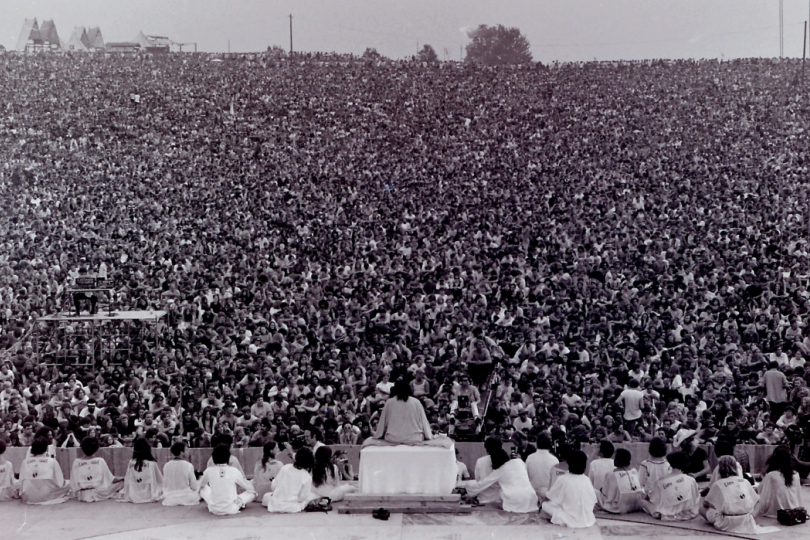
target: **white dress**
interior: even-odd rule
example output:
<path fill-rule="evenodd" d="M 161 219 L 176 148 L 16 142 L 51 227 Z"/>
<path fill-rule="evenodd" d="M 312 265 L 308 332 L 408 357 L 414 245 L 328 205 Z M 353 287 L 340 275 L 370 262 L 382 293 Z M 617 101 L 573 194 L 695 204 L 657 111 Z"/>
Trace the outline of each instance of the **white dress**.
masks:
<path fill-rule="evenodd" d="M 124 486 L 120 481 L 116 482 L 105 460 L 101 456 L 74 460 L 71 469 L 70 482 L 72 495 L 78 500 L 84 502 L 96 502 L 114 498 Z"/>
<path fill-rule="evenodd" d="M 339 472 L 336 466 L 332 465 L 332 472 L 327 474 L 327 478 L 325 482 L 318 486 L 312 485 L 312 494 L 318 497 L 326 497 L 330 498 L 332 502 L 338 502 L 343 500 L 346 494 L 356 491 L 357 488 L 349 484 L 342 483 L 339 479 Z"/>
<path fill-rule="evenodd" d="M 252 483 L 257 493 L 257 499 L 262 500 L 265 494 L 272 491 L 272 482 L 278 474 L 283 466 L 282 462 L 275 460 L 268 460 L 266 467 L 262 466 L 261 459 L 255 463 Z"/>
<path fill-rule="evenodd" d="M 492 471 L 492 466 L 491 457 L 488 455 L 484 455 L 476 461 L 474 472 L 476 480 L 481 480 L 487 477 Z M 497 503 L 501 502 L 500 486 L 494 485 L 480 492 L 477 496 L 480 503 Z"/>
<path fill-rule="evenodd" d="M 136 462 L 133 458 L 129 462 L 124 480 L 124 486 L 120 495 L 120 502 L 145 503 L 159 502 L 162 498 L 163 488 L 163 476 L 157 463 L 153 461 L 143 461 L 141 471 L 135 469 Z"/>
<path fill-rule="evenodd" d="M 550 472 L 552 467 L 560 461 L 547 450 L 538 450 L 527 457 L 526 466 L 530 481 L 541 501 L 546 500 L 546 496 L 550 486 Z"/>
<path fill-rule="evenodd" d="M 163 473 L 164 483 L 163 499 L 162 504 L 165 506 L 191 506 L 196 505 L 200 502 L 199 487 L 199 483 L 196 477 L 193 466 L 190 462 L 183 460 L 176 459 L 168 462 L 164 465 Z"/>
<path fill-rule="evenodd" d="M 543 503 L 542 510 L 551 516 L 551 523 L 574 528 L 584 528 L 592 526 L 596 523 L 594 512 L 594 507 L 597 501 L 593 486 L 589 478 L 583 474 L 575 474 L 565 473 L 557 478 L 548 493 L 548 501 Z"/>
<path fill-rule="evenodd" d="M 310 501 L 318 497 L 312 493 L 312 479 L 310 473 L 305 470 L 295 468 L 294 464 L 286 464 L 281 469 L 272 483 L 272 492 L 265 494 L 262 500 L 262 505 L 266 506 L 269 512 L 282 513 L 290 513 L 301 512 Z"/>
<path fill-rule="evenodd" d="M 757 488 L 760 498 L 754 512 L 755 516 L 777 517 L 777 511 L 780 509 L 790 509 L 804 506 L 802 499 L 801 490 L 800 477 L 798 472 L 794 472 L 791 487 L 786 486 L 782 473 L 779 471 L 772 471 L 767 473 Z"/>
<path fill-rule="evenodd" d="M 661 478 L 652 488 L 647 499 L 641 502 L 642 509 L 655 518 L 664 521 L 689 521 L 698 515 L 701 502 L 700 494 L 696 480 L 690 476 L 679 472 L 669 476 Z"/>
<path fill-rule="evenodd" d="M 756 524 L 753 515 L 754 509 L 759 498 L 754 489 L 746 479 L 736 476 L 723 479 L 718 479 L 705 497 L 705 502 L 711 505 L 705 513 L 705 518 L 719 530 L 729 532 L 755 534 L 775 532 L 780 529 L 773 527 L 762 527 Z"/>
<path fill-rule="evenodd" d="M 475 495 L 494 485 L 498 485 L 503 503 L 503 511 L 518 513 L 536 512 L 538 508 L 538 498 L 529 478 L 525 463 L 518 458 L 510 460 L 481 480 L 473 480 L 463 483 L 470 495 Z"/>
<path fill-rule="evenodd" d="M 70 489 L 70 485 L 65 481 L 63 473 L 57 461 L 53 458 L 44 456 L 27 457 L 21 464 L 19 477 L 20 481 L 20 495 L 24 503 L 31 504 L 46 505 L 62 503 L 68 500 Z"/>

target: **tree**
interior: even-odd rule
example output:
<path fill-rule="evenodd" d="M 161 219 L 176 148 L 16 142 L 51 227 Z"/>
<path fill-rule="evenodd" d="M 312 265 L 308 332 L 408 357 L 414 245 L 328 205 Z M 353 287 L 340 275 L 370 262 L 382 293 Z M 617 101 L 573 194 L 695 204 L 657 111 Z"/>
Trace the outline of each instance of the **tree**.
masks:
<path fill-rule="evenodd" d="M 473 40 L 466 46 L 466 61 L 492 66 L 528 63 L 532 61 L 529 41 L 523 36 L 518 28 L 507 28 L 502 25 L 494 26 L 480 25 L 479 27 L 468 32 L 468 36 Z"/>
<path fill-rule="evenodd" d="M 418 52 L 417 59 L 421 62 L 434 63 L 438 62 L 438 56 L 434 48 L 430 44 L 425 44 L 422 49 Z"/>

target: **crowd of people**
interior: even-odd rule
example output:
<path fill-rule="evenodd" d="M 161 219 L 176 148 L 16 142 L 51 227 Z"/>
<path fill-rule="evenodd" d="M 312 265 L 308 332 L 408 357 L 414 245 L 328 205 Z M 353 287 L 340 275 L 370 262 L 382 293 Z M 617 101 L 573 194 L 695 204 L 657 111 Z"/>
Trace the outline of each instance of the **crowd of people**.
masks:
<path fill-rule="evenodd" d="M 75 446 L 91 435 L 103 446 L 132 445 L 137 436 L 167 448 L 176 442 L 206 448 L 216 436 L 230 435 L 236 446 L 294 443 L 315 433 L 326 444 L 360 444 L 371 436 L 394 383 L 404 379 L 424 406 L 432 430 L 461 440 L 492 435 L 522 445 L 547 431 L 556 443 L 646 441 L 691 433 L 699 443 L 801 443 L 810 412 L 805 360 L 809 352 L 807 98 L 793 83 L 799 66 L 789 61 L 594 63 L 491 68 L 457 63 L 371 62 L 353 58 L 264 56 L 212 60 L 205 54 L 118 57 L 0 54 L 0 205 L 0 409 L 0 441 L 26 447 L 45 429 L 58 445 Z M 65 298 L 68 275 L 81 268 L 110 277 L 110 309 L 166 311 L 153 333 L 114 348 L 127 352 L 106 357 L 89 335 L 90 317 L 56 325 L 38 319 L 73 309 Z"/>

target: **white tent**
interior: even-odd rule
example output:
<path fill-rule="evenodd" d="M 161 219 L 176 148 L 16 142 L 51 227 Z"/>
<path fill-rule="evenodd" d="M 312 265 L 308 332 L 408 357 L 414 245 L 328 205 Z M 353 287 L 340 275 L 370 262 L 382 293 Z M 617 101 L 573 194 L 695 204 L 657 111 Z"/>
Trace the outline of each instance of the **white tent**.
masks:
<path fill-rule="evenodd" d="M 65 51 L 76 52 L 88 52 L 89 48 L 89 42 L 87 33 L 84 27 L 75 27 L 69 40 L 65 47 Z"/>
<path fill-rule="evenodd" d="M 41 46 L 43 43 L 40 33 L 39 27 L 36 18 L 32 19 L 25 19 L 17 44 L 16 50 L 23 52 L 27 50 L 31 46 Z"/>

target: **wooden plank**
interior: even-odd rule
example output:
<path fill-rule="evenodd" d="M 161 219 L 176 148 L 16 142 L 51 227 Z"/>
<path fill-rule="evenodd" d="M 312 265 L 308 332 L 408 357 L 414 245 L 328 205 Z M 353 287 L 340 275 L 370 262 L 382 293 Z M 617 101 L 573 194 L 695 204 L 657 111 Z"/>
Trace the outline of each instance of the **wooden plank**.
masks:
<path fill-rule="evenodd" d="M 465 514 L 472 513 L 472 507 L 461 505 L 436 505 L 427 507 L 415 506 L 384 506 L 390 513 L 415 514 L 444 513 Z M 345 506 L 337 509 L 339 514 L 370 514 L 379 509 L 379 506 L 367 507 L 353 507 Z"/>

